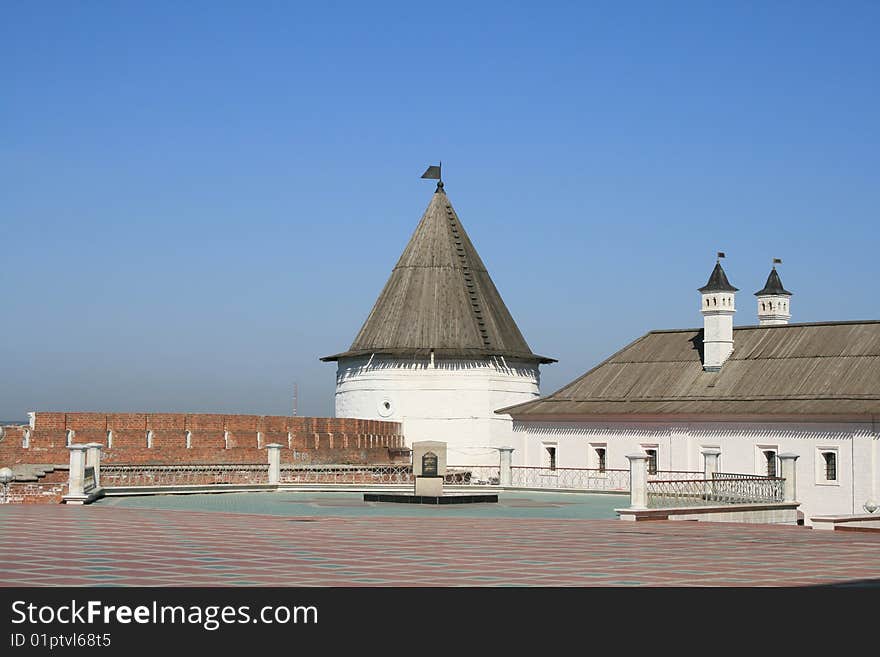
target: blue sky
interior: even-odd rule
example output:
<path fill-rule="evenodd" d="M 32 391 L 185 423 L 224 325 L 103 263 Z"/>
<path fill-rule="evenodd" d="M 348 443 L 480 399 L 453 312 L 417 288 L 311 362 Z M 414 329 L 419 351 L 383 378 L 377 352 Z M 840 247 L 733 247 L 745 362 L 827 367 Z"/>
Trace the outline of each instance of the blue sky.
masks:
<path fill-rule="evenodd" d="M 731 282 L 740 288 L 736 324 L 756 323 L 753 292 L 763 286 L 772 257 L 783 257 L 782 280 L 793 292 L 793 321 L 880 319 L 877 210 L 880 205 L 880 4 L 873 2 L 573 2 L 567 3 L 13 2 L 0 8 L 0 289 L 4 318 L 0 332 L 0 419 L 21 418 L 29 409 L 289 413 L 292 383 L 300 384 L 300 414 L 327 415 L 331 408 L 335 368 L 316 359 L 349 346 L 429 200 L 434 184 L 418 179 L 425 166 L 442 159 L 448 194 L 533 351 L 561 360 L 544 369 L 542 389 L 548 394 L 647 330 L 700 325 L 697 288 L 705 283 L 720 249 Z"/>

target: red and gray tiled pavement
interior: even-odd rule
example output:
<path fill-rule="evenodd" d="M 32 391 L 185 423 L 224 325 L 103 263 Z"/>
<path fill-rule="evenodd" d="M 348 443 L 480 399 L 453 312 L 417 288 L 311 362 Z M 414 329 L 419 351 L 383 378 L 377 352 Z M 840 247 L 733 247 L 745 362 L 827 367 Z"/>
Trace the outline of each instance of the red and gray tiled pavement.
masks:
<path fill-rule="evenodd" d="M 266 515 L 92 506 L 5 506 L 0 511 L 0 586 L 643 586 L 800 586 L 872 580 L 880 583 L 880 533 L 826 532 L 801 527 L 664 521 L 633 523 L 615 520 L 412 517 L 283 517 Z"/>

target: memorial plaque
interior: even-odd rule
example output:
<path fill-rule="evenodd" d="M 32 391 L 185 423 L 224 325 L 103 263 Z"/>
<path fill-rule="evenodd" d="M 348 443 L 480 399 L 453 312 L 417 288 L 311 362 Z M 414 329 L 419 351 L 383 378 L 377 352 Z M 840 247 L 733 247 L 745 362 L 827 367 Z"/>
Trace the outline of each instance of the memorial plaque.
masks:
<path fill-rule="evenodd" d="M 422 458 L 422 476 L 438 476 L 438 458 L 436 454 L 432 452 L 426 452 Z"/>

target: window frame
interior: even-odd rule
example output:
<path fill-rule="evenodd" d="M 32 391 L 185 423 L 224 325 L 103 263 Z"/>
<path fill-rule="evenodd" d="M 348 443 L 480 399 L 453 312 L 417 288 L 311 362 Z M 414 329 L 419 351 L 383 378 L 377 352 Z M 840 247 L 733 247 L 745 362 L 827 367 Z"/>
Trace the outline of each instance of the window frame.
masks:
<path fill-rule="evenodd" d="M 542 443 L 542 451 L 541 468 L 554 474 L 558 468 L 559 458 L 559 454 L 558 443 L 544 442 L 546 443 Z"/>
<path fill-rule="evenodd" d="M 660 469 L 659 450 L 659 445 L 653 444 L 641 445 L 648 458 L 647 463 L 647 471 L 648 475 L 657 475 Z M 653 459 L 651 454 L 653 451 Z M 651 466 L 653 461 L 653 467 Z"/>
<path fill-rule="evenodd" d="M 590 443 L 587 462 L 588 469 L 598 471 L 594 473 L 604 477 L 608 469 L 607 460 L 608 462 L 608 452 L 607 443 Z M 599 450 L 603 450 L 603 454 L 600 458 Z M 602 466 L 604 462 L 604 468 Z"/>
<path fill-rule="evenodd" d="M 825 486 L 841 486 L 841 464 L 840 455 L 841 451 L 839 446 L 817 446 L 815 453 L 815 481 L 816 485 Z M 835 479 L 832 480 L 827 478 L 827 463 L 826 454 L 833 454 L 834 462 L 834 469 Z"/>
<path fill-rule="evenodd" d="M 755 446 L 756 451 L 755 458 L 755 474 L 763 476 L 772 476 L 768 474 L 766 453 L 770 451 L 774 452 L 774 459 L 775 475 L 771 475 L 777 478 L 781 476 L 781 463 L 779 459 L 780 448 L 776 444 L 759 444 Z"/>

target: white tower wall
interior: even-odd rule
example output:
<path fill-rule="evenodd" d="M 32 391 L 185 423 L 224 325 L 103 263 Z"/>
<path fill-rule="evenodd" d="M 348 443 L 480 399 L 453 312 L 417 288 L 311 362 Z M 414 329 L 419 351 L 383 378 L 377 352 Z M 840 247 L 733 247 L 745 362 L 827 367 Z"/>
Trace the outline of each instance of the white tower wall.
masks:
<path fill-rule="evenodd" d="M 701 294 L 701 312 L 704 317 L 704 334 L 703 338 L 704 356 L 703 367 L 707 370 L 718 370 L 733 352 L 733 316 L 735 312 L 735 294 L 731 292 L 706 292 Z"/>
<path fill-rule="evenodd" d="M 336 416 L 401 421 L 406 441 L 435 440 L 447 442 L 449 465 L 498 465 L 498 446 L 514 447 L 514 464 L 521 463 L 524 455 L 523 435 L 513 435 L 511 416 L 494 414 L 496 409 L 535 399 L 539 394 L 539 372 L 537 364 L 511 361 L 497 357 L 482 359 L 417 360 L 375 356 L 339 359 L 335 402 Z"/>
<path fill-rule="evenodd" d="M 771 295 L 762 295 L 757 298 L 757 308 L 759 323 L 760 326 L 775 325 L 784 325 L 789 323 L 791 317 L 790 308 L 790 297 L 786 295 L 776 294 Z"/>

